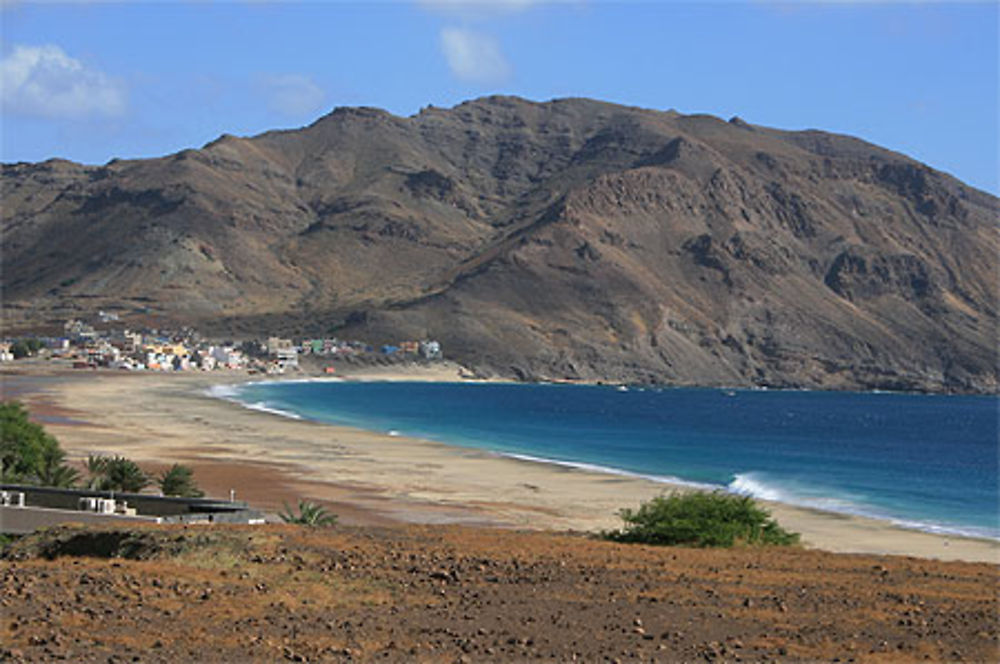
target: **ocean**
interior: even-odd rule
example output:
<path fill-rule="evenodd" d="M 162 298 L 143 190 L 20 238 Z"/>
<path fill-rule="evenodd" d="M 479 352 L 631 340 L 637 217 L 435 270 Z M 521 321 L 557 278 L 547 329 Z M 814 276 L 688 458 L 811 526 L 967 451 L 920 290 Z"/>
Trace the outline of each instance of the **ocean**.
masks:
<path fill-rule="evenodd" d="M 291 381 L 254 383 L 222 389 L 216 394 L 276 414 L 481 449 L 517 458 L 721 490 L 828 511 L 868 516 L 924 531 L 1000 539 L 998 496 L 998 403 L 995 397 L 832 392 L 656 388 L 588 386 L 405 382 Z"/>

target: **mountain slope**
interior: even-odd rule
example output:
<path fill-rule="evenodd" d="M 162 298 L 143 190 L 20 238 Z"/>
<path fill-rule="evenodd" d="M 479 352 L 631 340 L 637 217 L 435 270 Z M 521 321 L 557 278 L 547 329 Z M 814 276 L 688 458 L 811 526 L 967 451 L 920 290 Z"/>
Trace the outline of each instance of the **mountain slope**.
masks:
<path fill-rule="evenodd" d="M 118 307 L 138 318 L 188 323 L 219 334 L 326 334 L 382 340 L 439 337 L 450 355 L 487 371 L 529 378 L 580 378 L 625 381 L 996 391 L 998 200 L 903 156 L 851 138 L 815 131 L 785 132 L 717 118 L 637 109 L 577 98 L 538 104 L 515 98 L 490 97 L 401 119 L 376 109 L 338 109 L 302 130 L 273 132 L 247 139 L 225 136 L 203 148 L 156 159 L 87 167 L 60 161 L 3 167 L 3 289 L 7 325 L 57 320 L 79 312 Z"/>

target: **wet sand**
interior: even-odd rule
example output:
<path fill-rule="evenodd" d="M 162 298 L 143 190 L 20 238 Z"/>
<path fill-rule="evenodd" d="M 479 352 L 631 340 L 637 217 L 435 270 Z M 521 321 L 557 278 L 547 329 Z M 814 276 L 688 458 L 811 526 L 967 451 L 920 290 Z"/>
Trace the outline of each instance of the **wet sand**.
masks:
<path fill-rule="evenodd" d="M 178 461 L 194 466 L 196 481 L 211 495 L 225 497 L 235 488 L 237 497 L 272 513 L 301 497 L 325 503 L 348 524 L 441 523 L 553 530 L 596 531 L 620 526 L 616 512 L 670 490 L 671 486 L 644 480 L 516 460 L 481 451 L 286 418 L 249 409 L 205 394 L 212 385 L 244 382 L 252 378 L 242 374 L 171 374 L 59 371 L 42 364 L 21 368 L 22 376 L 4 375 L 3 391 L 27 402 L 75 461 L 94 453 L 127 455 L 153 471 Z M 943 536 L 900 528 L 878 520 L 836 515 L 779 504 L 767 505 L 784 527 L 802 533 L 804 545 L 829 551 L 904 555 L 951 560 L 1000 563 L 1000 542 Z M 430 370 L 393 367 L 351 376 L 355 379 L 406 380 L 460 380 L 454 365 Z"/>

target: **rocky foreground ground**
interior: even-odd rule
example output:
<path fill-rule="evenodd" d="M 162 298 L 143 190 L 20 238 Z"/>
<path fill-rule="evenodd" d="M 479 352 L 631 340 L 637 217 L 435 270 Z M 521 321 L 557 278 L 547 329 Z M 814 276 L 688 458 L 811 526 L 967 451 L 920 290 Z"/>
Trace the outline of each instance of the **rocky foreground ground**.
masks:
<path fill-rule="evenodd" d="M 173 526 L 101 531 L 61 528 L 15 542 L 0 562 L 0 660 L 97 662 L 396 661 L 745 661 L 802 660 L 904 662 L 920 660 L 997 661 L 1000 635 L 997 620 L 998 566 L 908 558 L 846 555 L 796 549 L 702 550 L 615 544 L 581 536 L 451 527 L 338 528 Z"/>

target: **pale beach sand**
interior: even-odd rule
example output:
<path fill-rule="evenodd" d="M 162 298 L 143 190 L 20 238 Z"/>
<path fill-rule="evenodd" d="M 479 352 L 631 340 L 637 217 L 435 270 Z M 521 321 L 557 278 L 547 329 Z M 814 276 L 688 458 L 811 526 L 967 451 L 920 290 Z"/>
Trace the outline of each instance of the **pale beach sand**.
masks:
<path fill-rule="evenodd" d="M 329 504 L 345 523 L 459 523 L 535 529 L 594 531 L 620 526 L 617 509 L 634 506 L 673 487 L 652 481 L 516 460 L 476 450 L 466 450 L 437 443 L 315 423 L 256 411 L 205 394 L 212 385 L 246 382 L 250 377 L 239 374 L 176 374 L 69 372 L 18 395 L 37 411 L 56 415 L 46 423 L 75 461 L 90 453 L 123 454 L 155 470 L 177 461 L 195 466 L 197 482 L 213 496 L 225 497 L 234 488 L 238 498 L 271 512 L 300 497 Z M 840 552 L 875 553 L 1000 563 L 1000 542 L 942 536 L 896 527 L 887 522 L 825 513 L 779 504 L 767 505 L 782 525 L 802 534 L 805 546 Z M 392 367 L 353 375 L 354 379 L 405 380 L 460 380 L 457 366 L 445 365 L 432 370 Z M 4 376 L 5 393 L 17 392 L 19 377 Z"/>

